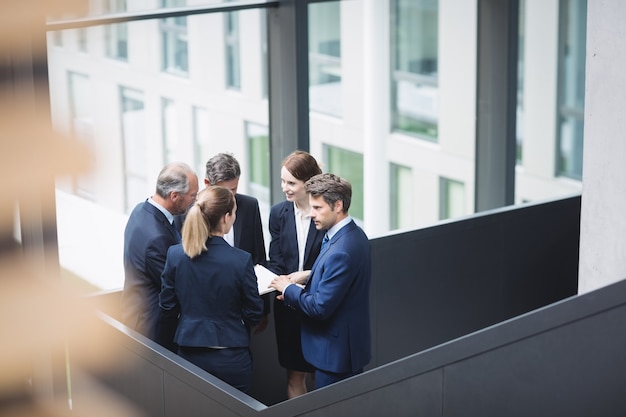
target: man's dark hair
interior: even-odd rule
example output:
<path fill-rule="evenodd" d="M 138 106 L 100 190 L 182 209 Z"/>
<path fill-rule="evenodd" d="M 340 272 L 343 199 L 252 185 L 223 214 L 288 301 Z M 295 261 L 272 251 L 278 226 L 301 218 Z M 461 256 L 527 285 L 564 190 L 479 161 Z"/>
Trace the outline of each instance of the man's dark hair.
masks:
<path fill-rule="evenodd" d="M 314 197 L 322 196 L 324 201 L 332 207 L 334 207 L 337 201 L 343 201 L 343 211 L 347 212 L 351 204 L 352 190 L 350 182 L 338 176 L 331 173 L 324 173 L 316 175 L 308 180 L 305 184 L 305 189 L 307 193 Z"/>

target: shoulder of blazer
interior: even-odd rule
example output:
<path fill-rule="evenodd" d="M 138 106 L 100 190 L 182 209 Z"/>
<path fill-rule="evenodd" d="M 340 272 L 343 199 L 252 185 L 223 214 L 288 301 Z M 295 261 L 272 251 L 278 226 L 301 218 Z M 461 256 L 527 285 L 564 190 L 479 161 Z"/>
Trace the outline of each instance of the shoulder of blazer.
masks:
<path fill-rule="evenodd" d="M 288 215 L 292 215 L 293 216 L 294 211 L 293 207 L 293 203 L 287 200 L 281 201 L 283 202 L 278 203 L 274 206 L 276 213 L 279 217 L 283 217 Z"/>
<path fill-rule="evenodd" d="M 223 238 L 219 238 L 216 236 L 212 236 L 214 237 L 210 237 L 207 241 L 207 245 L 216 246 L 226 246 L 231 247 Z"/>
<path fill-rule="evenodd" d="M 167 218 L 164 213 L 160 211 L 157 207 L 150 203 L 146 200 L 143 204 L 142 209 L 148 212 L 153 215 L 160 221 L 165 221 L 168 219 Z"/>
<path fill-rule="evenodd" d="M 161 224 L 165 225 L 167 219 L 165 215 L 150 203 L 145 201 L 136 205 L 128 219 L 125 231 L 125 235 L 130 230 L 134 230 L 139 229 L 143 230 L 143 234 L 162 233 Z"/>
<path fill-rule="evenodd" d="M 187 257 L 182 246 L 183 245 L 179 243 L 169 246 L 167 250 L 167 256 L 173 258 L 180 258 Z"/>
<path fill-rule="evenodd" d="M 216 250 L 228 257 L 240 258 L 242 266 L 246 264 L 242 261 L 245 261 L 252 256 L 246 251 L 237 247 L 230 246 L 224 239 L 214 238 L 210 238 L 207 243 L 207 246 L 212 248 L 209 250 Z"/>
<path fill-rule="evenodd" d="M 343 236 L 356 230 L 358 230 L 358 227 L 354 221 L 355 220 L 351 220 L 350 222 L 340 229 L 337 232 L 332 238 L 329 243 L 332 244 L 343 237 Z"/>
<path fill-rule="evenodd" d="M 357 226 L 354 220 L 352 220 L 343 227 L 337 231 L 337 235 L 338 237 L 355 229 Z"/>
<path fill-rule="evenodd" d="M 238 206 L 248 207 L 257 206 L 259 205 L 258 200 L 254 197 L 248 195 L 242 194 L 237 193 L 236 195 L 235 193 L 235 199 L 237 203 Z"/>

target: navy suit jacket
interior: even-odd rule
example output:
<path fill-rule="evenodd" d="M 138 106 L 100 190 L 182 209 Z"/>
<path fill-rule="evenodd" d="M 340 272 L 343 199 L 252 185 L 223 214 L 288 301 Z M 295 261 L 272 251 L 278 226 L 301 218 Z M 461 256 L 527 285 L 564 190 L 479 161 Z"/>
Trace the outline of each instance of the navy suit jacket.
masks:
<path fill-rule="evenodd" d="M 311 270 L 311 274 L 304 289 L 296 285 L 289 285 L 284 292 L 285 303 L 304 313 L 301 336 L 303 353 L 306 360 L 317 369 L 337 373 L 358 372 L 371 360 L 370 320 L 369 315 L 369 292 L 371 277 L 370 245 L 367 237 L 353 220 L 336 233 L 321 252 Z"/>
<path fill-rule="evenodd" d="M 162 276 L 162 289 L 159 299 L 164 316 L 180 316 L 174 340 L 179 346 L 196 347 L 249 347 L 249 327 L 255 325 L 261 320 L 263 312 L 263 301 L 259 295 L 257 282 L 250 254 L 242 250 L 232 247 L 221 237 L 212 237 L 207 240 L 207 250 L 193 259 L 188 257 L 180 244 L 171 247 L 167 254 L 167 260 Z"/>
<path fill-rule="evenodd" d="M 253 197 L 241 194 L 235 194 L 237 206 L 236 220 L 233 226 L 234 232 L 234 246 L 243 250 L 251 254 L 253 264 L 260 264 L 265 266 L 267 262 L 263 231 L 258 200 Z"/>
<path fill-rule="evenodd" d="M 164 214 L 149 202 L 145 201 L 136 206 L 129 217 L 124 234 L 124 260 L 125 276 L 124 289 L 122 295 L 122 321 L 129 327 L 154 340 L 157 338 L 157 326 L 159 314 L 159 303 L 158 299 L 161 288 L 161 276 L 166 260 L 167 251 L 170 246 L 180 242 L 180 238 L 176 230 L 169 222 Z"/>
<path fill-rule="evenodd" d="M 269 251 L 268 269 L 279 275 L 286 275 L 298 270 L 299 262 L 299 255 L 297 241 L 297 235 L 294 211 L 294 203 L 286 200 L 272 206 L 269 218 L 269 229 L 271 236 Z M 310 224 L 305 247 L 303 267 L 304 270 L 310 270 L 319 253 L 322 240 L 325 232 L 316 230 L 313 220 Z"/>

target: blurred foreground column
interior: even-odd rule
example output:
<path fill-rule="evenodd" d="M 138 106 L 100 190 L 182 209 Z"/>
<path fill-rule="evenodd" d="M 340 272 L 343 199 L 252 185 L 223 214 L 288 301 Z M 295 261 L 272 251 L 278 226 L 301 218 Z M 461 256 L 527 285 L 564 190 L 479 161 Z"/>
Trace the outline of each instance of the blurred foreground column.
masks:
<path fill-rule="evenodd" d="M 83 366 L 111 366 L 116 350 L 92 330 L 97 317 L 93 309 L 61 284 L 57 243 L 55 197 L 55 178 L 59 175 L 74 175 L 86 170 L 87 151 L 74 140 L 56 135 L 51 126 L 48 87 L 46 41 L 46 16 L 85 15 L 78 7 L 88 3 L 77 0 L 4 0 L 0 17 L 0 176 L 3 180 L 3 197 L 0 201 L 0 341 L 0 416 L 27 415 L 31 416 L 102 415 L 105 401 L 82 404 L 80 413 L 71 411 L 71 363 Z M 117 408 L 113 415 L 131 415 Z M 99 391 L 93 389 L 92 398 L 97 398 Z M 106 408 L 114 406 L 108 397 Z"/>

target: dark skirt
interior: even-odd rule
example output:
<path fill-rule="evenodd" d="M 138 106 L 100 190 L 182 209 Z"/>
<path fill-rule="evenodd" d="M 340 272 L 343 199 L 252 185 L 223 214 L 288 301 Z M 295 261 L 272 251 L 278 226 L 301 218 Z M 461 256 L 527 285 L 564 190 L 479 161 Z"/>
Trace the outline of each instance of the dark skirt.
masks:
<path fill-rule="evenodd" d="M 252 358 L 249 348 L 233 348 L 217 349 L 198 347 L 188 347 L 180 346 L 178 354 L 185 359 L 208 372 L 227 383 L 240 390 L 247 393 L 251 387 L 253 375 Z"/>
<path fill-rule="evenodd" d="M 290 370 L 304 372 L 312 372 L 316 369 L 306 361 L 302 353 L 301 336 L 301 317 L 300 313 L 291 308 L 285 306 L 282 300 L 274 299 L 274 320 L 279 364 L 284 368 Z"/>

